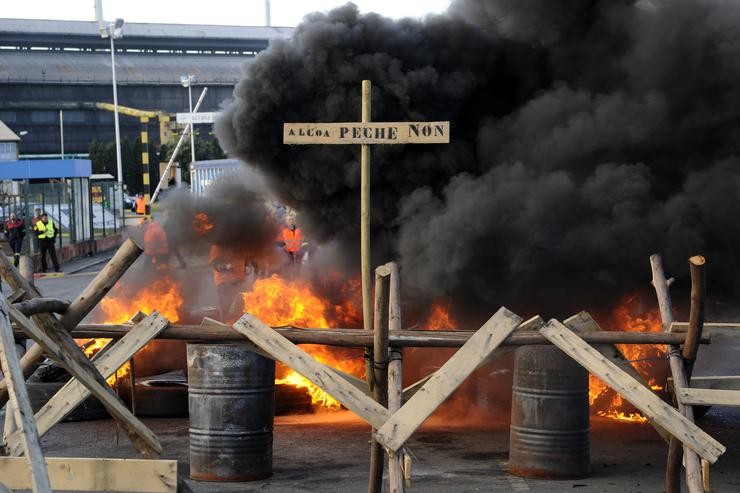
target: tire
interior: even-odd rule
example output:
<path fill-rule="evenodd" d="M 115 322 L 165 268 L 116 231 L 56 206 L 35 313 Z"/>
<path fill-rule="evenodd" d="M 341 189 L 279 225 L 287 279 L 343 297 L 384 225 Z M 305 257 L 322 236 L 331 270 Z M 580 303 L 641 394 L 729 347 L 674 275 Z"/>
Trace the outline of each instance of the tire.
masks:
<path fill-rule="evenodd" d="M 286 384 L 277 384 L 275 394 L 275 416 L 295 414 L 308 414 L 314 411 L 310 395 L 304 389 L 300 389 Z"/>
<path fill-rule="evenodd" d="M 73 410 L 73 411 L 62 420 L 66 422 L 95 420 L 108 418 L 109 414 L 97 398 L 90 396 Z M 33 412 L 36 412 L 44 406 L 52 396 L 53 396 L 64 386 L 66 382 L 30 382 L 26 384 Z"/>
<path fill-rule="evenodd" d="M 136 383 L 136 415 L 146 417 L 188 417 L 188 390 L 187 386 L 181 385 L 148 385 Z M 125 403 L 131 407 L 130 386 L 122 386 L 119 390 L 119 394 Z"/>

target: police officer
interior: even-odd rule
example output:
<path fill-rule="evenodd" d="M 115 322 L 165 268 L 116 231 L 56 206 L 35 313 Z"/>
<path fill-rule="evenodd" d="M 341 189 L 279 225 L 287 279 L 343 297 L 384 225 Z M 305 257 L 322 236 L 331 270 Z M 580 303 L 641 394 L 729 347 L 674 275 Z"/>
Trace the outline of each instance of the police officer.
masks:
<path fill-rule="evenodd" d="M 52 219 L 48 217 L 48 213 L 44 212 L 36 223 L 34 229 L 39 242 L 41 261 L 41 272 L 47 272 L 48 268 L 46 257 L 48 251 L 52 262 L 55 272 L 61 272 L 58 262 L 55 247 L 55 239 L 57 235 L 57 228 Z"/>

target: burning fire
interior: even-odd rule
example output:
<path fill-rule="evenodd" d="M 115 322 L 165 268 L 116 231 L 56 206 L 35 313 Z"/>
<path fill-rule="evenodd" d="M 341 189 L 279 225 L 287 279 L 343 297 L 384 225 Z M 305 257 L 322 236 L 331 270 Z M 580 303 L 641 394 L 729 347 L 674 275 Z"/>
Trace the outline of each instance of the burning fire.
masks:
<path fill-rule="evenodd" d="M 167 277 L 160 277 L 142 289 L 128 289 L 122 284 L 117 285 L 100 303 L 100 308 L 104 315 L 104 323 L 119 324 L 127 322 L 139 311 L 149 314 L 156 310 L 173 323 L 177 322 L 180 318 L 179 311 L 183 304 L 183 297 L 179 286 L 172 280 Z M 91 357 L 106 345 L 111 339 L 100 338 L 81 341 L 85 355 Z M 124 378 L 131 370 L 128 362 L 107 379 L 109 385 L 113 385 L 117 378 Z"/>
<path fill-rule="evenodd" d="M 597 415 L 616 420 L 643 423 L 647 422 L 647 418 L 636 412 L 625 412 L 623 408 L 627 404 L 621 396 L 606 386 L 603 382 L 593 375 L 589 375 L 589 402 Z M 632 362 L 638 372 L 644 375 L 653 391 L 663 391 L 663 386 L 658 383 L 657 377 L 665 372 L 663 357 L 666 353 L 661 347 L 650 345 L 616 345 L 628 361 Z M 622 301 L 612 314 L 612 319 L 617 330 L 644 332 L 657 332 L 662 331 L 662 324 L 658 310 L 653 310 L 635 317 L 631 309 L 636 297 L 632 296 Z"/>
<path fill-rule="evenodd" d="M 155 310 L 164 316 L 173 324 L 180 320 L 179 311 L 183 304 L 183 297 L 179 286 L 171 279 L 167 277 L 160 277 L 140 289 L 113 289 L 100 303 L 101 309 L 105 316 L 105 323 L 118 324 L 127 322 L 139 311 L 149 314 Z"/>
<path fill-rule="evenodd" d="M 199 212 L 193 217 L 192 224 L 193 228 L 197 234 L 202 235 L 207 233 L 212 230 L 214 226 L 207 214 L 203 212 Z"/>
<path fill-rule="evenodd" d="M 344 317 L 356 314 L 356 310 L 344 302 L 340 305 L 335 305 L 317 296 L 306 281 L 299 280 L 287 281 L 274 274 L 272 277 L 256 280 L 250 292 L 243 293 L 244 311 L 253 314 L 269 325 L 274 326 L 294 326 L 316 328 L 329 328 L 329 319 L 336 321 L 336 316 Z M 306 351 L 322 363 L 356 376 L 362 376 L 364 372 L 363 361 L 344 350 L 333 349 L 323 346 L 307 346 Z M 283 367 L 284 377 L 276 379 L 276 384 L 286 384 L 305 389 L 311 395 L 312 403 L 331 409 L 340 409 L 340 403 L 317 387 L 301 375 L 289 369 Z"/>
<path fill-rule="evenodd" d="M 437 302 L 432 305 L 429 313 L 425 329 L 430 330 L 456 330 L 457 324 L 453 319 L 450 313 L 450 305 L 443 302 Z"/>

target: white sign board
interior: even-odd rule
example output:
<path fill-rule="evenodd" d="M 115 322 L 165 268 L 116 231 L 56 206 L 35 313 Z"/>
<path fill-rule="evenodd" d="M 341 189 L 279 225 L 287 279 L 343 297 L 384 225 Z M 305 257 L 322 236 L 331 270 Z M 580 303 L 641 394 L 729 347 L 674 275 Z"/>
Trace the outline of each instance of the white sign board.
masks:
<path fill-rule="evenodd" d="M 177 123 L 184 125 L 192 122 L 194 124 L 199 124 L 214 123 L 216 118 L 219 113 L 217 112 L 200 112 L 196 113 L 176 113 L 176 119 Z"/>

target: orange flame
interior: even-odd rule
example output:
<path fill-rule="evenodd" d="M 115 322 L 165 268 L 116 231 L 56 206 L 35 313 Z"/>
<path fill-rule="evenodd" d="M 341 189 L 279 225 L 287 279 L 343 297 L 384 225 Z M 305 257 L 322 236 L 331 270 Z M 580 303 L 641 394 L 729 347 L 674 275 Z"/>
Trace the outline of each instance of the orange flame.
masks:
<path fill-rule="evenodd" d="M 183 304 L 183 298 L 180 288 L 174 281 L 167 277 L 161 277 L 142 289 L 131 290 L 123 284 L 118 284 L 106 297 L 102 299 L 99 305 L 104 317 L 104 323 L 119 324 L 127 322 L 139 311 L 149 314 L 156 310 L 173 323 L 179 320 L 179 311 Z M 99 339 L 79 341 L 84 348 L 84 353 L 90 358 L 106 345 L 111 339 L 99 338 Z M 110 386 L 114 385 L 116 378 L 122 378 L 130 373 L 130 366 L 127 362 L 106 380 Z"/>
<path fill-rule="evenodd" d="M 207 233 L 212 230 L 214 226 L 207 214 L 203 212 L 199 212 L 193 217 L 192 224 L 193 228 L 197 234 L 202 235 Z"/>
<path fill-rule="evenodd" d="M 620 395 L 614 392 L 597 377 L 589 374 L 589 403 L 594 409 L 597 415 L 620 421 L 643 423 L 647 422 L 647 418 L 636 412 L 625 412 L 624 408 L 629 405 Z M 657 391 L 663 390 L 663 386 L 659 384 L 656 378 L 664 371 L 662 360 L 665 352 L 661 347 L 653 345 L 633 345 L 621 344 L 617 346 L 627 360 L 632 362 L 637 371 L 644 375 L 652 390 Z M 654 310 L 634 316 L 632 308 L 635 297 L 631 296 L 624 299 L 613 312 L 611 317 L 617 330 L 645 332 L 658 332 L 662 330 L 662 324 L 658 310 Z"/>
<path fill-rule="evenodd" d="M 443 302 L 437 302 L 432 305 L 429 313 L 425 327 L 428 330 L 457 330 L 457 322 L 452 317 L 450 313 L 450 305 Z"/>
<path fill-rule="evenodd" d="M 105 318 L 105 323 L 119 324 L 128 321 L 135 315 L 138 310 L 148 314 L 155 310 L 164 316 L 173 324 L 180 320 L 179 311 L 183 304 L 183 299 L 180 286 L 168 277 L 160 277 L 147 286 L 140 289 L 126 289 L 123 285 L 119 285 L 100 301 L 100 306 Z"/>
<path fill-rule="evenodd" d="M 287 281 L 275 275 L 269 278 L 256 280 L 250 292 L 243 293 L 244 311 L 252 314 L 271 326 L 294 326 L 316 328 L 329 328 L 328 318 L 352 316 L 356 311 L 353 306 L 345 301 L 338 305 L 334 305 L 316 295 L 307 282 L 300 280 Z M 321 362 L 350 374 L 360 376 L 364 373 L 363 362 L 356 358 L 349 359 L 347 352 L 322 346 L 307 346 L 306 351 Z M 331 409 L 340 409 L 340 403 L 301 375 L 292 370 L 280 369 L 285 373 L 283 377 L 276 379 L 276 384 L 287 384 L 306 389 L 311 396 L 313 403 Z"/>

